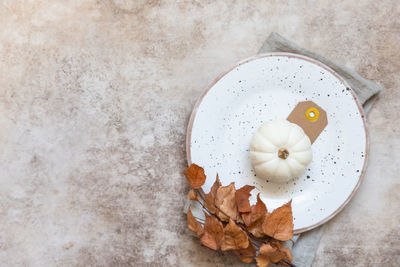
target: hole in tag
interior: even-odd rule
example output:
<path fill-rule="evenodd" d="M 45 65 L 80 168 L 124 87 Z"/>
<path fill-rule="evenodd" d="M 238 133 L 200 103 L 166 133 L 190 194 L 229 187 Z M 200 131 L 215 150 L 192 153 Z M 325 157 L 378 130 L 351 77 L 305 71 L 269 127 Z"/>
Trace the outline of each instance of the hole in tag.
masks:
<path fill-rule="evenodd" d="M 309 108 L 306 112 L 306 116 L 309 121 L 313 122 L 318 120 L 319 116 L 319 112 L 317 108 L 313 107 Z"/>

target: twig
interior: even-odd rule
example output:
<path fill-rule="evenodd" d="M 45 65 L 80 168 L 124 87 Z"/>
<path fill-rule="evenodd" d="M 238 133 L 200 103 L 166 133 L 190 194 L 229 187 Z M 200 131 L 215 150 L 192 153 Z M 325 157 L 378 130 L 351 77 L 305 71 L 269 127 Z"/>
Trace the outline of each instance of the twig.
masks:
<path fill-rule="evenodd" d="M 201 188 L 197 190 L 196 190 L 200 196 L 203 200 L 204 202 L 205 200 L 205 195 L 206 195 L 203 189 Z"/>
<path fill-rule="evenodd" d="M 297 266 L 293 264 L 285 259 L 282 259 L 279 263 L 283 262 L 285 264 L 291 267 L 295 267 Z"/>

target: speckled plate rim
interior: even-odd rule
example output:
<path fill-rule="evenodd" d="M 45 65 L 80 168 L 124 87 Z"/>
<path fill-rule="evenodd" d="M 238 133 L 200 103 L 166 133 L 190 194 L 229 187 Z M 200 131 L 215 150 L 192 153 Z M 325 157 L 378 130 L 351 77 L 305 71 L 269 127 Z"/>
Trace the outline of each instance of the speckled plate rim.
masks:
<path fill-rule="evenodd" d="M 226 71 L 217 76 L 214 80 L 203 92 L 196 103 L 191 114 L 188 124 L 186 138 L 186 152 L 188 165 L 191 165 L 191 151 L 190 147 L 192 130 L 197 111 L 204 97 L 217 82 L 228 73 L 238 67 L 251 61 L 266 57 L 285 56 L 283 57 L 295 58 L 307 61 L 316 65 L 324 69 L 333 75 L 347 88 L 349 88 L 354 100 L 356 103 L 362 118 L 366 137 L 365 154 L 365 158 L 362 170 L 358 181 L 350 195 L 347 198 L 336 210 L 324 219 L 316 223 L 309 226 L 293 230 L 294 234 L 299 234 L 313 229 L 327 222 L 339 213 L 349 202 L 355 194 L 361 183 L 364 177 L 369 157 L 369 134 L 364 111 L 353 90 L 342 77 L 329 67 L 322 63 L 314 59 L 301 55 L 292 53 L 280 52 L 271 52 L 250 57 L 239 62 L 234 65 Z"/>

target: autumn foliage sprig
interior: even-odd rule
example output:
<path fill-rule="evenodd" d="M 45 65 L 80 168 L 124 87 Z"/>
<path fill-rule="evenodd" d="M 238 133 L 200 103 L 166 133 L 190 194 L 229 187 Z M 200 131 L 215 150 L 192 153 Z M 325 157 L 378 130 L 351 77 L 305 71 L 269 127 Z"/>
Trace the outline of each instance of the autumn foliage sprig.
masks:
<path fill-rule="evenodd" d="M 211 249 L 225 251 L 232 250 L 237 257 L 244 262 L 249 263 L 256 259 L 258 267 L 265 267 L 271 263 L 278 263 L 289 266 L 294 266 L 292 263 L 292 255 L 289 248 L 283 247 L 279 241 L 286 241 L 292 238 L 293 234 L 293 221 L 291 205 L 291 201 L 270 213 L 258 194 L 256 204 L 251 206 L 249 201 L 250 193 L 255 187 L 247 185 L 237 190 L 234 183 L 226 186 L 222 186 L 217 175 L 216 179 L 209 193 L 205 194 L 200 187 L 205 183 L 206 177 L 203 168 L 193 163 L 184 173 L 190 185 L 191 189 L 188 195 L 188 199 L 197 201 L 202 205 L 205 216 L 205 221 L 195 219 L 189 207 L 187 214 L 188 228 L 200 237 L 200 242 L 205 246 Z"/>

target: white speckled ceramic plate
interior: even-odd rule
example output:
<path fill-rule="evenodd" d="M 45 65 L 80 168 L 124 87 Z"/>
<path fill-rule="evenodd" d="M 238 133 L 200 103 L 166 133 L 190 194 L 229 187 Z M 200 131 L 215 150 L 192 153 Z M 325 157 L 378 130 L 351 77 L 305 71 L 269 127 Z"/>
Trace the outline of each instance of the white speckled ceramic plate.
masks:
<path fill-rule="evenodd" d="M 295 233 L 300 233 L 316 227 L 327 221 L 339 212 L 351 198 L 358 187 L 365 170 L 368 146 L 366 126 L 363 111 L 352 90 L 334 71 L 317 61 L 300 55 L 285 53 L 272 53 L 257 56 L 242 61 L 218 77 L 202 95 L 196 104 L 189 123 L 187 137 L 187 154 L 188 162 L 203 166 L 208 177 L 203 189 L 208 193 L 218 171 L 223 186 L 235 181 L 237 189 L 246 184 L 255 185 L 256 189 L 252 193 L 252 203 L 258 191 L 270 211 L 292 199 Z M 249 144 L 254 132 L 263 122 L 278 119 L 285 119 L 298 103 L 305 100 L 312 100 L 326 110 L 328 117 L 328 125 L 312 145 L 313 159 L 307 168 L 305 174 L 285 184 L 276 184 L 258 178 L 253 171 L 249 156 Z"/>

